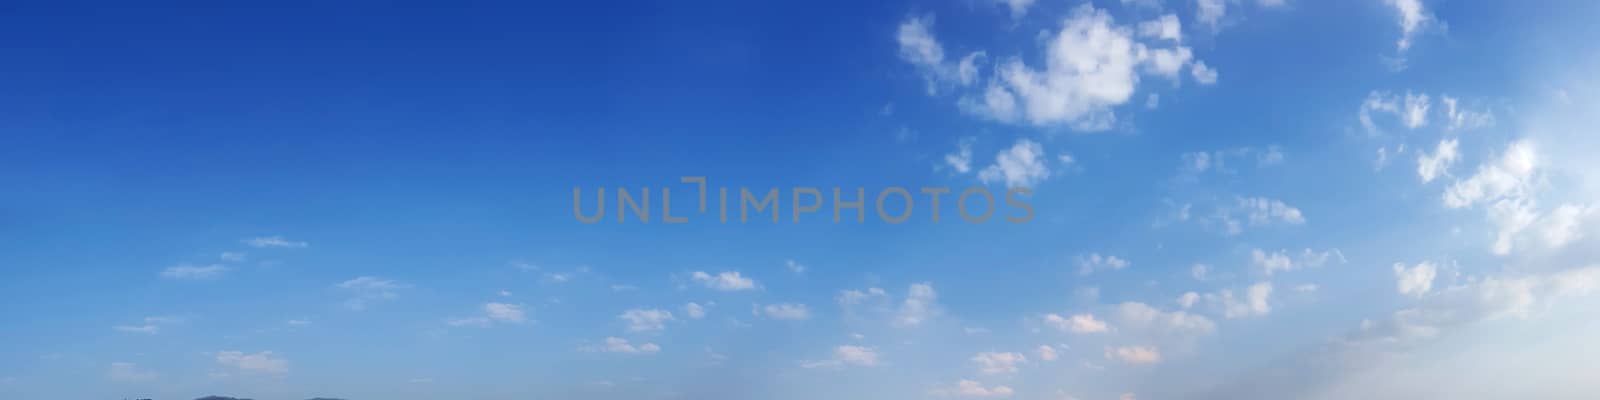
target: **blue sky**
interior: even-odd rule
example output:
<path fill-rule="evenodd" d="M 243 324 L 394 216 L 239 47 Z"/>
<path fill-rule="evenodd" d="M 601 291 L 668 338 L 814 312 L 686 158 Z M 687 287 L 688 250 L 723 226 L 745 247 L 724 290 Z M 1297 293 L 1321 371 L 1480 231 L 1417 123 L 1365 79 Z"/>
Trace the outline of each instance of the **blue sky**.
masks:
<path fill-rule="evenodd" d="M 324 396 L 360 399 L 896 399 L 929 398 L 1100 399 L 1593 398 L 1599 327 L 1590 293 L 1600 284 L 1600 177 L 1593 159 L 1600 87 L 1595 3 L 1406 0 L 958 1 L 401 5 L 376 2 L 140 5 L 43 2 L 12 3 L 0 19 L 0 233 L 0 395 L 19 398 L 194 398 L 212 393 L 272 400 Z M 937 224 L 919 201 L 908 224 L 831 222 L 831 188 L 885 187 L 1030 188 L 1031 222 L 966 224 L 947 207 Z M 784 223 L 723 224 L 695 212 L 683 176 L 705 176 L 711 188 L 822 188 L 823 211 Z M 572 216 L 572 189 L 673 188 L 675 212 L 690 223 L 581 223 Z"/>

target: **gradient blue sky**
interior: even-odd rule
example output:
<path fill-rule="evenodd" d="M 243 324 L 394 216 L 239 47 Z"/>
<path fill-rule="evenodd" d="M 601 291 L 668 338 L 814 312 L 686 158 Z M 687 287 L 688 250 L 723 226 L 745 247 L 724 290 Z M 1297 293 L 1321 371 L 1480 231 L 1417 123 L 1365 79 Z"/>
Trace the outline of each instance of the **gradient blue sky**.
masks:
<path fill-rule="evenodd" d="M 1600 112 L 1598 3 L 1406 0 L 960 1 L 501 3 L 276 2 L 271 4 L 12 2 L 0 11 L 0 321 L 0 398 L 187 398 L 214 393 L 271 400 L 324 396 L 360 399 L 896 399 L 929 398 L 1103 399 L 1594 398 L 1599 325 L 1589 293 L 1600 283 L 1600 177 L 1593 158 Z M 719 224 L 689 212 L 690 175 L 706 176 L 712 187 L 939 187 L 1032 188 L 1036 218 L 1028 224 L 962 224 L 948 207 L 937 225 L 919 208 L 910 224 L 832 224 L 828 206 L 799 223 Z M 673 187 L 676 212 L 694 217 L 689 224 L 580 223 L 572 217 L 572 188 Z"/>

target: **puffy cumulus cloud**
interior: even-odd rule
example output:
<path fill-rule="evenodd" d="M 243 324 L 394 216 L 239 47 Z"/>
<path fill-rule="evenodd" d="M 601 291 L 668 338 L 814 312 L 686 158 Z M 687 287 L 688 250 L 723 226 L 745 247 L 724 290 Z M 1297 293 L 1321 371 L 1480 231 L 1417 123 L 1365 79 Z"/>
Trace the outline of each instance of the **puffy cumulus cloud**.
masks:
<path fill-rule="evenodd" d="M 1457 209 L 1481 207 L 1487 221 L 1495 230 L 1495 238 L 1490 248 L 1491 253 L 1498 255 L 1509 255 L 1526 230 L 1535 233 L 1530 239 L 1543 241 L 1547 248 L 1559 248 L 1578 236 L 1580 221 L 1589 215 L 1589 206 L 1577 204 L 1563 204 L 1547 212 L 1539 209 L 1540 189 L 1545 178 L 1540 172 L 1542 164 L 1540 155 L 1530 140 L 1522 139 L 1510 143 L 1492 159 L 1481 164 L 1473 175 L 1456 181 L 1443 191 L 1443 203 L 1448 208 Z"/>
<path fill-rule="evenodd" d="M 178 280 L 203 280 L 218 278 L 230 269 L 220 264 L 215 264 L 200 266 L 185 264 L 167 267 L 159 274 L 164 278 Z"/>
<path fill-rule="evenodd" d="M 1127 103 L 1136 90 L 1142 73 L 1176 78 L 1176 72 L 1193 61 L 1192 49 L 1175 43 L 1168 47 L 1153 48 L 1136 40 L 1136 29 L 1116 24 L 1109 13 L 1086 4 L 1077 8 L 1063 21 L 1061 29 L 1045 43 L 1045 62 L 1042 68 L 1032 67 L 1016 57 L 999 62 L 988 84 L 979 96 L 962 96 L 959 104 L 965 112 L 1004 123 L 1029 124 L 1035 126 L 1068 126 L 1079 131 L 1103 131 L 1111 128 L 1115 122 L 1114 107 Z M 1166 34 L 1159 20 L 1150 28 L 1157 37 Z"/>
<path fill-rule="evenodd" d="M 1070 317 L 1063 317 L 1057 314 L 1051 314 L 1044 315 L 1044 322 L 1049 325 L 1054 327 L 1063 332 L 1082 334 L 1091 333 L 1102 333 L 1110 331 L 1107 323 L 1098 319 L 1092 314 L 1086 313 L 1073 315 Z"/>
<path fill-rule="evenodd" d="M 1423 183 L 1427 183 L 1442 175 L 1448 175 L 1448 169 L 1459 159 L 1459 142 L 1455 139 L 1444 139 L 1439 142 L 1435 151 L 1431 154 L 1420 152 L 1417 161 L 1418 165 L 1417 172 Z"/>
<path fill-rule="evenodd" d="M 288 372 L 288 362 L 268 351 L 249 354 L 238 351 L 220 351 L 215 354 L 215 360 L 218 364 L 244 372 L 251 373 L 282 374 Z"/>
<path fill-rule="evenodd" d="M 938 388 L 931 391 L 932 395 L 946 397 L 991 398 L 1005 398 L 1014 395 L 1014 390 L 1008 386 L 998 385 L 985 387 L 981 382 L 965 379 L 961 379 L 953 387 Z"/>
<path fill-rule="evenodd" d="M 684 305 L 684 312 L 690 319 L 702 319 L 706 314 L 705 306 L 693 302 L 691 302 Z"/>
<path fill-rule="evenodd" d="M 1038 358 L 1043 361 L 1053 361 L 1058 360 L 1059 356 L 1055 348 L 1049 345 L 1041 345 L 1037 347 L 1036 352 Z"/>
<path fill-rule="evenodd" d="M 1126 268 L 1132 264 L 1128 261 L 1113 255 L 1109 255 L 1103 256 L 1098 253 L 1093 253 L 1086 255 L 1081 255 L 1076 258 L 1080 275 L 1087 275 L 1096 271 L 1113 270 L 1120 270 Z"/>
<path fill-rule="evenodd" d="M 1275 252 L 1268 252 L 1261 249 L 1253 249 L 1251 253 L 1251 261 L 1253 265 L 1261 269 L 1264 274 L 1270 276 L 1277 272 L 1284 272 L 1307 268 L 1321 267 L 1331 260 L 1335 260 L 1341 263 L 1347 262 L 1341 251 L 1337 249 L 1332 249 L 1319 252 L 1306 248 L 1296 255 L 1281 249 Z"/>
<path fill-rule="evenodd" d="M 626 339 L 614 337 L 606 337 L 600 345 L 584 346 L 579 348 L 580 351 L 591 352 L 629 354 L 653 354 L 658 352 L 662 349 L 657 344 L 648 342 L 636 345 L 631 343 Z"/>
<path fill-rule="evenodd" d="M 1007 188 L 1028 187 L 1035 186 L 1049 177 L 1048 159 L 1045 154 L 1042 146 L 1036 142 L 1025 139 L 1020 139 L 1012 147 L 1002 151 L 996 155 L 995 163 L 982 169 L 978 175 L 980 181 L 986 184 L 1003 183 Z"/>
<path fill-rule="evenodd" d="M 842 345 L 835 348 L 830 359 L 822 360 L 801 362 L 801 367 L 806 368 L 838 367 L 845 366 L 879 366 L 880 356 L 875 348 L 850 345 Z"/>
<path fill-rule="evenodd" d="M 1400 294 L 1420 297 L 1432 290 L 1433 283 L 1437 275 L 1437 268 L 1433 263 L 1425 262 L 1409 267 L 1402 263 L 1397 263 L 1393 265 L 1392 269 L 1396 278 L 1397 289 Z"/>
<path fill-rule="evenodd" d="M 1162 356 L 1158 348 L 1151 346 L 1131 346 L 1111 347 L 1107 346 L 1104 351 L 1104 356 L 1106 359 L 1120 362 L 1128 364 L 1154 364 L 1162 361 Z"/>
<path fill-rule="evenodd" d="M 732 291 L 753 290 L 758 287 L 757 283 L 752 279 L 743 276 L 737 271 L 725 271 L 714 275 L 701 271 L 696 271 L 691 274 L 692 281 L 699 283 L 708 288 L 721 291 Z"/>
<path fill-rule="evenodd" d="M 937 293 L 929 282 L 910 284 L 907 295 L 897 311 L 893 323 L 898 326 L 907 327 L 917 326 L 927 321 L 942 314 L 942 308 L 937 302 Z"/>
<path fill-rule="evenodd" d="M 1176 299 L 1176 303 L 1183 309 L 1190 309 L 1197 303 L 1201 296 L 1197 292 L 1187 292 L 1181 295 Z"/>
<path fill-rule="evenodd" d="M 944 166 L 959 174 L 966 174 L 972 170 L 972 163 L 973 153 L 972 146 L 976 138 L 967 137 L 959 140 L 957 144 L 957 151 L 943 156 Z"/>
<path fill-rule="evenodd" d="M 984 57 L 982 52 L 971 53 L 953 64 L 947 60 L 943 47 L 932 33 L 934 18 L 930 15 L 923 16 L 910 16 L 900 24 L 896 32 L 896 39 L 900 59 L 912 65 L 924 79 L 926 83 L 926 90 L 929 95 L 936 95 L 944 88 L 957 85 L 964 86 L 972 84 L 977 78 L 977 59 Z"/>
<path fill-rule="evenodd" d="M 267 236 L 265 237 L 259 237 L 241 240 L 241 243 L 251 247 L 260 248 L 305 248 L 310 245 L 304 241 L 294 241 L 288 240 L 281 236 Z"/>
<path fill-rule="evenodd" d="M 362 276 L 339 283 L 335 287 L 353 296 L 344 302 L 345 307 L 354 310 L 362 310 L 375 303 L 396 299 L 400 290 L 411 288 L 410 285 L 383 278 L 368 276 Z"/>
<path fill-rule="evenodd" d="M 1019 365 L 1027 362 L 1026 358 L 1023 354 L 1014 352 L 982 352 L 976 354 L 970 359 L 981 374 L 989 375 L 1008 374 L 1012 374 L 1019 371 Z"/>
<path fill-rule="evenodd" d="M 1138 24 L 1138 33 L 1141 37 L 1165 40 L 1170 40 L 1176 42 L 1182 42 L 1182 27 L 1179 19 L 1176 14 L 1166 14 L 1155 19 L 1142 22 Z"/>
<path fill-rule="evenodd" d="M 1203 85 L 1213 85 L 1218 81 L 1220 73 L 1215 69 L 1208 66 L 1202 61 L 1196 61 L 1190 66 L 1191 75 L 1195 81 Z"/>
<path fill-rule="evenodd" d="M 767 318 L 781 320 L 805 320 L 810 318 L 810 310 L 805 304 L 791 304 L 785 303 L 783 304 L 769 304 L 759 308 L 759 313 Z"/>
<path fill-rule="evenodd" d="M 1475 174 L 1465 179 L 1457 181 L 1444 192 L 1444 204 L 1450 208 L 1464 208 L 1482 202 L 1525 197 L 1530 189 L 1534 173 L 1539 163 L 1538 155 L 1532 143 L 1525 140 L 1520 140 L 1511 143 L 1502 151 L 1497 159 L 1481 165 Z"/>
<path fill-rule="evenodd" d="M 638 332 L 659 331 L 665 329 L 665 323 L 674 319 L 673 314 L 669 311 L 657 309 L 629 309 L 616 317 L 626 322 L 626 329 L 631 332 Z"/>
<path fill-rule="evenodd" d="M 1273 291 L 1273 285 L 1269 282 L 1260 282 L 1246 288 L 1242 296 L 1236 296 L 1231 289 L 1222 289 L 1215 293 L 1208 294 L 1204 296 L 1209 302 L 1217 304 L 1222 310 L 1223 316 L 1228 319 L 1263 316 L 1271 312 L 1270 298 Z"/>

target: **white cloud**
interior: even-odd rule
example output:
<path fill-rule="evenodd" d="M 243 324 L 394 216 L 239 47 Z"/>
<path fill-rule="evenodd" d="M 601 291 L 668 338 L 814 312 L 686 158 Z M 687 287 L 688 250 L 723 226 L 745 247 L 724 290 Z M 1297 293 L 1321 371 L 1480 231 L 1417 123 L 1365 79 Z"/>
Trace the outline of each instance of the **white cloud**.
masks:
<path fill-rule="evenodd" d="M 976 354 L 970 359 L 977 367 L 979 372 L 986 375 L 1009 374 L 1015 373 L 1019 371 L 1018 365 L 1027 362 L 1026 357 L 1020 353 L 1012 352 L 982 352 Z"/>
<path fill-rule="evenodd" d="M 1043 147 L 1037 143 L 1026 139 L 1019 139 L 1012 147 L 997 154 L 995 163 L 983 169 L 978 175 L 981 182 L 988 184 L 1003 182 L 1008 188 L 1025 187 L 1033 187 L 1050 176 L 1050 171 L 1047 165 L 1048 161 L 1044 155 Z"/>
<path fill-rule="evenodd" d="M 1036 353 L 1040 360 L 1045 361 L 1053 361 L 1058 360 L 1059 356 L 1055 348 L 1049 345 L 1041 345 L 1037 347 Z"/>
<path fill-rule="evenodd" d="M 1192 77 L 1199 83 L 1203 85 L 1211 85 L 1216 83 L 1219 77 L 1219 72 L 1216 70 L 1207 66 L 1203 61 L 1195 61 L 1190 68 Z"/>
<path fill-rule="evenodd" d="M 1424 152 L 1419 152 L 1417 172 L 1423 183 L 1427 183 L 1439 176 L 1448 174 L 1448 170 L 1459 158 L 1458 148 L 1459 144 L 1456 139 L 1445 139 L 1440 141 L 1434 153 L 1430 155 Z"/>
<path fill-rule="evenodd" d="M 912 65 L 925 80 L 927 94 L 936 95 L 943 88 L 958 84 L 962 86 L 969 85 L 975 81 L 977 73 L 976 65 L 977 59 L 983 57 L 982 52 L 974 52 L 963 58 L 956 64 L 947 63 L 943 47 L 931 32 L 935 19 L 930 15 L 909 17 L 899 25 L 896 35 L 899 58 Z"/>
<path fill-rule="evenodd" d="M 1488 111 L 1480 112 L 1469 111 L 1459 108 L 1459 99 L 1445 95 L 1441 95 L 1441 103 L 1445 105 L 1447 122 L 1449 130 L 1453 131 L 1482 128 L 1494 125 L 1496 121 L 1494 115 Z"/>
<path fill-rule="evenodd" d="M 1177 15 L 1173 14 L 1165 14 L 1156 19 L 1142 22 L 1138 26 L 1138 32 L 1141 37 L 1152 38 L 1177 42 L 1182 42 L 1181 24 Z"/>
<path fill-rule="evenodd" d="M 1214 30 L 1217 29 L 1219 25 L 1226 13 L 1226 0 L 1196 0 L 1196 13 L 1195 20 L 1204 25 L 1208 26 Z"/>
<path fill-rule="evenodd" d="M 215 264 L 200 266 L 185 264 L 165 268 L 160 274 L 163 278 L 185 280 L 199 280 L 212 279 L 220 276 L 230 269 L 220 264 Z"/>
<path fill-rule="evenodd" d="M 1109 13 L 1086 4 L 1075 9 L 1056 34 L 1045 42 L 1045 64 L 1043 70 L 1028 66 L 1020 58 L 1012 58 L 998 64 L 990 84 L 980 98 L 962 97 L 960 104 L 963 111 L 1006 123 L 1026 123 L 1036 126 L 1068 125 L 1079 131 L 1100 131 L 1110 129 L 1117 120 L 1111 108 L 1127 103 L 1139 83 L 1141 67 L 1159 73 L 1167 71 L 1174 60 L 1191 51 L 1187 47 L 1177 46 L 1153 50 L 1145 44 L 1134 40 L 1134 29 L 1115 24 Z M 1153 54 L 1163 54 L 1160 62 Z"/>
<path fill-rule="evenodd" d="M 143 324 L 135 325 L 119 325 L 112 328 L 119 332 L 152 335 L 158 333 L 162 325 L 166 325 L 175 324 L 183 322 L 182 318 L 171 316 L 151 316 L 143 319 Z"/>
<path fill-rule="evenodd" d="M 1186 309 L 1192 308 L 1197 302 L 1200 297 L 1198 293 L 1190 291 L 1192 292 L 1187 292 L 1177 298 L 1177 302 L 1181 308 Z"/>
<path fill-rule="evenodd" d="M 1547 247 L 1553 249 L 1563 247 L 1567 244 L 1582 238 L 1583 233 L 1580 229 L 1582 220 L 1595 214 L 1596 210 L 1594 207 L 1569 204 L 1565 204 L 1558 207 L 1543 218 L 1541 233 L 1543 240 Z"/>
<path fill-rule="evenodd" d="M 353 297 L 349 299 L 344 303 L 346 307 L 355 310 L 361 310 L 373 303 L 390 300 L 398 297 L 397 291 L 411 287 L 410 285 L 372 276 L 362 276 L 342 282 L 336 287 L 352 294 Z"/>
<path fill-rule="evenodd" d="M 998 385 L 986 387 L 981 383 L 974 380 L 960 379 L 954 387 L 935 389 L 931 393 L 938 396 L 969 397 L 974 398 L 1003 398 L 1013 396 L 1014 390 L 1008 386 Z"/>
<path fill-rule="evenodd" d="M 651 343 L 644 343 L 637 345 L 631 344 L 628 340 L 615 337 L 608 337 L 603 340 L 603 344 L 598 346 L 592 346 L 580 347 L 579 351 L 611 353 L 630 354 L 651 354 L 659 352 L 661 349 L 657 344 Z"/>
<path fill-rule="evenodd" d="M 269 351 L 265 351 L 252 354 L 248 354 L 237 351 L 220 351 L 215 354 L 215 361 L 221 365 L 234 368 L 244 372 L 275 374 L 282 374 L 288 372 L 288 362 Z"/>
<path fill-rule="evenodd" d="M 145 382 L 153 380 L 159 377 L 157 373 L 141 370 L 135 364 L 126 362 L 114 362 L 109 365 L 107 373 L 107 378 L 114 381 L 123 382 Z"/>
<path fill-rule="evenodd" d="M 1511 316 L 1525 316 L 1534 304 L 1560 297 L 1586 296 L 1600 288 L 1600 267 L 1591 266 L 1544 275 L 1515 277 L 1486 277 L 1460 286 L 1448 287 L 1423 298 L 1420 305 L 1394 312 L 1385 319 L 1363 321 L 1359 330 L 1343 338 L 1340 343 L 1356 346 L 1389 346 L 1438 337 L 1450 330 L 1481 321 Z"/>
<path fill-rule="evenodd" d="M 151 335 L 155 334 L 159 332 L 159 327 L 155 325 L 150 325 L 121 325 L 113 327 L 116 331 L 128 333 L 137 333 Z"/>
<path fill-rule="evenodd" d="M 1260 282 L 1246 288 L 1243 299 L 1235 297 L 1233 291 L 1228 289 L 1221 290 L 1214 294 L 1207 294 L 1206 298 L 1210 301 L 1220 304 L 1223 310 L 1224 317 L 1229 319 L 1238 318 L 1264 316 L 1271 311 L 1270 298 L 1274 286 L 1269 282 Z"/>
<path fill-rule="evenodd" d="M 1307 293 L 1315 292 L 1319 290 L 1319 286 L 1315 284 L 1302 284 L 1296 286 L 1292 289 L 1296 291 L 1296 292 Z"/>
<path fill-rule="evenodd" d="M 925 282 L 910 285 L 906 299 L 902 303 L 894 319 L 894 324 L 898 326 L 907 327 L 917 326 L 941 314 L 942 310 L 937 301 L 937 295 L 930 283 Z"/>
<path fill-rule="evenodd" d="M 1539 166 L 1539 157 L 1532 144 L 1524 139 L 1508 144 L 1498 158 L 1480 165 L 1476 173 L 1469 178 L 1458 180 L 1444 191 L 1443 198 L 1446 208 L 1464 208 L 1486 203 L 1485 213 L 1488 222 L 1496 228 L 1496 238 L 1491 247 L 1491 253 L 1498 255 L 1508 255 L 1513 247 L 1513 241 L 1520 233 L 1534 224 L 1539 218 L 1534 204 L 1533 191 L 1537 178 L 1535 174 Z"/>
<path fill-rule="evenodd" d="M 1215 332 L 1216 326 L 1214 322 L 1203 316 L 1182 311 L 1165 312 L 1145 304 L 1137 302 L 1125 302 L 1117 306 L 1117 316 L 1121 323 L 1120 327 L 1162 335 L 1171 336 L 1193 336 L 1210 334 Z"/>
<path fill-rule="evenodd" d="M 251 247 L 260 248 L 303 248 L 308 247 L 308 243 L 304 241 L 293 241 L 287 240 L 281 236 L 267 236 L 241 240 L 241 243 Z"/>
<path fill-rule="evenodd" d="M 1340 250 L 1334 249 L 1317 252 L 1307 248 L 1292 258 L 1287 250 L 1280 250 L 1269 253 L 1260 249 L 1253 249 L 1251 255 L 1252 265 L 1262 269 L 1264 274 L 1270 276 L 1277 272 L 1283 272 L 1292 271 L 1304 268 L 1314 268 L 1323 266 L 1330 260 L 1336 260 L 1342 263 L 1346 261 L 1344 256 Z"/>
<path fill-rule="evenodd" d="M 241 252 L 222 252 L 219 256 L 220 260 L 228 262 L 240 262 L 245 260 L 246 254 Z"/>
<path fill-rule="evenodd" d="M 1260 197 L 1239 198 L 1239 206 L 1248 214 L 1248 220 L 1251 225 L 1263 225 L 1276 222 L 1291 224 L 1302 224 L 1306 221 L 1299 209 L 1288 205 L 1279 200 Z"/>
<path fill-rule="evenodd" d="M 1210 266 L 1198 263 L 1192 265 L 1190 271 L 1192 278 L 1199 281 L 1203 281 L 1207 279 L 1209 274 Z"/>
<path fill-rule="evenodd" d="M 713 276 L 705 272 L 699 271 L 694 271 L 691 277 L 693 281 L 703 284 L 705 287 L 721 291 L 729 291 L 752 290 L 758 287 L 756 282 L 749 278 L 743 277 L 738 271 L 725 271 Z"/>
<path fill-rule="evenodd" d="M 1424 8 L 1421 0 L 1386 0 L 1387 4 L 1395 8 L 1399 17 L 1399 22 L 1402 32 L 1401 36 L 1396 43 L 1396 47 L 1399 52 L 1403 53 L 1411 47 L 1416 36 L 1434 21 L 1434 16 Z"/>
<path fill-rule="evenodd" d="M 1414 94 L 1407 91 L 1404 101 L 1404 111 L 1402 121 L 1405 126 L 1410 129 L 1416 129 L 1420 127 L 1426 126 L 1428 121 L 1427 116 L 1431 107 L 1430 102 L 1430 97 L 1426 94 Z"/>
<path fill-rule="evenodd" d="M 958 147 L 957 152 L 944 155 L 944 164 L 959 174 L 963 174 L 967 173 L 971 170 L 972 158 L 972 146 L 974 139 L 969 137 L 960 140 L 957 145 Z"/>
<path fill-rule="evenodd" d="M 1153 49 L 1148 51 L 1145 66 L 1145 73 L 1161 76 L 1172 80 L 1177 81 L 1184 66 L 1189 65 L 1193 57 L 1192 50 L 1186 47 L 1180 47 L 1172 49 Z M 1196 62 L 1194 68 L 1205 68 L 1202 63 Z M 1216 81 L 1213 75 L 1209 82 L 1200 82 L 1208 84 Z M 1195 79 L 1200 80 L 1197 74 Z"/>
<path fill-rule="evenodd" d="M 1081 255 L 1077 257 L 1077 263 L 1079 267 L 1079 273 L 1082 275 L 1087 275 L 1096 271 L 1113 270 L 1120 270 L 1132 264 L 1126 260 L 1113 255 L 1103 256 L 1097 253 L 1092 253 L 1088 255 Z"/>
<path fill-rule="evenodd" d="M 1107 359 L 1129 364 L 1150 364 L 1159 363 L 1162 359 L 1159 349 L 1151 346 L 1133 346 L 1111 347 L 1105 347 L 1104 356 Z"/>
<path fill-rule="evenodd" d="M 843 307 L 847 308 L 874 298 L 886 298 L 887 294 L 882 288 L 872 287 L 865 291 L 855 290 L 842 290 L 835 300 Z"/>
<path fill-rule="evenodd" d="M 1073 315 L 1066 318 L 1054 313 L 1045 315 L 1044 320 L 1047 324 L 1054 326 L 1059 330 L 1066 332 L 1082 334 L 1089 333 L 1103 333 L 1109 330 L 1108 325 L 1103 321 L 1097 320 L 1093 314 L 1086 313 Z"/>
<path fill-rule="evenodd" d="M 485 315 L 492 320 L 500 322 L 513 323 L 521 323 L 526 321 L 526 317 L 521 305 L 516 304 L 498 303 L 488 303 L 483 306 Z"/>
<path fill-rule="evenodd" d="M 674 319 L 673 315 L 668 311 L 657 309 L 630 309 L 619 315 L 618 318 L 626 322 L 628 331 L 633 332 L 659 331 L 665 328 L 665 323 Z"/>
<path fill-rule="evenodd" d="M 1537 154 L 1532 143 L 1525 140 L 1519 140 L 1509 144 L 1498 159 L 1480 166 L 1477 172 L 1469 178 L 1455 182 L 1444 194 L 1445 206 L 1452 208 L 1464 208 L 1480 202 L 1513 197 L 1523 197 L 1531 184 L 1530 180 L 1539 163 Z"/>
<path fill-rule="evenodd" d="M 1028 8 L 1034 4 L 1035 0 L 997 0 L 1001 3 L 1005 5 L 1009 8 L 1013 18 L 1020 18 L 1026 14 Z"/>
<path fill-rule="evenodd" d="M 692 301 L 684 306 L 684 311 L 687 316 L 692 319 L 702 319 L 706 314 L 705 307 Z"/>
<path fill-rule="evenodd" d="M 769 304 L 760 308 L 761 313 L 767 318 L 781 320 L 806 320 L 810 318 L 810 312 L 808 307 L 803 304 L 793 304 L 786 303 L 782 304 Z"/>
<path fill-rule="evenodd" d="M 1423 262 L 1409 268 L 1404 263 L 1395 263 L 1392 268 L 1397 281 L 1397 289 L 1400 294 L 1420 297 L 1426 294 L 1432 289 L 1434 280 L 1437 274 L 1437 268 L 1432 263 Z"/>
<path fill-rule="evenodd" d="M 831 359 L 816 361 L 803 361 L 800 365 L 804 368 L 837 367 L 849 365 L 858 366 L 875 366 L 879 364 L 879 355 L 876 349 L 869 347 L 846 345 L 842 345 L 835 348 Z"/>
<path fill-rule="evenodd" d="M 785 267 L 793 273 L 798 274 L 803 274 L 807 270 L 806 266 L 792 259 L 790 259 L 785 261 Z"/>
<path fill-rule="evenodd" d="M 1398 97 L 1387 92 L 1371 91 L 1363 102 L 1359 110 L 1358 117 L 1361 124 L 1369 135 L 1378 135 L 1380 131 L 1373 117 L 1377 113 L 1384 113 L 1398 116 L 1400 113 L 1400 107 Z"/>

